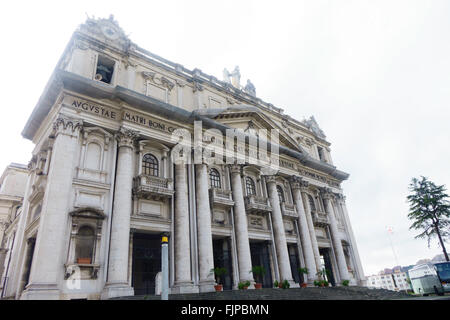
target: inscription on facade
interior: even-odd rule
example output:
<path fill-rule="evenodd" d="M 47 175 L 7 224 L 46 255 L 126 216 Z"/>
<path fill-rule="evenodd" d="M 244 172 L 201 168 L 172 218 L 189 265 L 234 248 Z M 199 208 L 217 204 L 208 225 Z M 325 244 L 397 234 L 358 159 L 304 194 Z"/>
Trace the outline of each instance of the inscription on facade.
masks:
<path fill-rule="evenodd" d="M 74 108 L 98 115 L 108 119 L 117 120 L 117 114 L 116 112 L 99 105 L 89 103 L 85 101 L 74 99 L 71 105 Z"/>
<path fill-rule="evenodd" d="M 163 123 L 142 115 L 136 114 L 126 111 L 124 111 L 122 119 L 128 121 L 147 127 L 170 133 L 172 133 L 176 128 Z"/>

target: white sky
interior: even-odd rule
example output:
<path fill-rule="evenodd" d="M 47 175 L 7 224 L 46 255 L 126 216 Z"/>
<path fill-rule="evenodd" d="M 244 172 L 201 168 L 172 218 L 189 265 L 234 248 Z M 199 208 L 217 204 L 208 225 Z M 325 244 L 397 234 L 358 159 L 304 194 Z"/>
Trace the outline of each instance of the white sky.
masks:
<path fill-rule="evenodd" d="M 273 104 L 298 120 L 314 115 L 332 145 L 332 156 L 337 167 L 350 174 L 350 179 L 343 184 L 348 208 L 365 273 L 369 275 L 396 264 L 385 226 L 392 226 L 394 246 L 400 265 L 414 264 L 420 258 L 430 258 L 442 252 L 434 240 L 429 250 L 426 240 L 413 240 L 415 233 L 408 230 L 406 197 L 410 180 L 413 176 L 425 175 L 438 184 L 450 185 L 449 157 L 450 81 L 450 1 L 392 1 L 270 1 L 40 1 L 7 1 L 0 12 L 0 25 L 2 44 L 0 52 L 1 69 L 0 86 L 2 102 L 0 109 L 0 171 L 11 162 L 29 163 L 33 144 L 21 137 L 21 132 L 69 39 L 76 27 L 85 21 L 87 14 L 105 18 L 112 14 L 132 40 L 143 48 L 191 69 L 196 67 L 221 79 L 224 66 L 231 71 L 236 64 L 240 66 L 243 85 L 249 77 L 256 87 L 257 96 Z"/>

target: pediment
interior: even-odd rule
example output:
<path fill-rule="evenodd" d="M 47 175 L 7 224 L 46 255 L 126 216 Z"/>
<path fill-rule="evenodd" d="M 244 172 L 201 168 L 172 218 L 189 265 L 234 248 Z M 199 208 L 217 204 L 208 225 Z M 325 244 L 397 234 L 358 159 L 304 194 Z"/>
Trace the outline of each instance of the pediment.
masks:
<path fill-rule="evenodd" d="M 306 153 L 296 140 L 292 138 L 287 130 L 281 126 L 280 126 L 256 107 L 244 105 L 237 105 L 229 108 L 218 110 L 216 113 L 212 112 L 208 112 L 210 117 L 225 125 L 242 131 L 246 133 L 258 136 L 259 129 L 267 129 L 267 137 L 270 142 L 270 133 L 272 129 L 277 129 L 279 133 L 279 145 L 304 153 Z"/>

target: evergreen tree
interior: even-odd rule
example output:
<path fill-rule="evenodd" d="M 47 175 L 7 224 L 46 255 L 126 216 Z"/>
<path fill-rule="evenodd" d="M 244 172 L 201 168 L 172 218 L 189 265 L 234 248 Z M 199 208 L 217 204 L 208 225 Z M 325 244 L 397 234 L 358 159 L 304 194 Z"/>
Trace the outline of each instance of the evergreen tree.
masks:
<path fill-rule="evenodd" d="M 414 238 L 427 238 L 429 247 L 431 238 L 438 236 L 440 247 L 441 245 L 446 261 L 450 261 L 444 243 L 449 236 L 450 216 L 450 202 L 447 200 L 448 196 L 444 185 L 436 186 L 433 182 L 422 176 L 421 179 L 413 178 L 408 188 L 412 193 L 406 197 L 410 205 L 410 210 L 407 217 L 413 222 L 409 229 L 421 230 L 422 232 Z"/>

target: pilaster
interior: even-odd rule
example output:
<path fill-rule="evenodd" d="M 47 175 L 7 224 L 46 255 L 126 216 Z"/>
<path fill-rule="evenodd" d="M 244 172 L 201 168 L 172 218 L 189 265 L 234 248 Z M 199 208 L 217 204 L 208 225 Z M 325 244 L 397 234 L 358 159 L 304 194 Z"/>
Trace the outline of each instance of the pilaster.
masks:
<path fill-rule="evenodd" d="M 78 145 L 79 135 L 84 123 L 81 120 L 70 118 L 60 114 L 53 124 L 52 137 L 55 137 L 45 195 L 43 201 L 41 214 L 31 270 L 30 279 L 26 289 L 20 299 L 59 299 L 60 291 L 58 284 L 63 277 L 62 260 L 65 255 L 63 246 L 67 230 L 66 231 L 74 168 L 74 161 Z"/>

